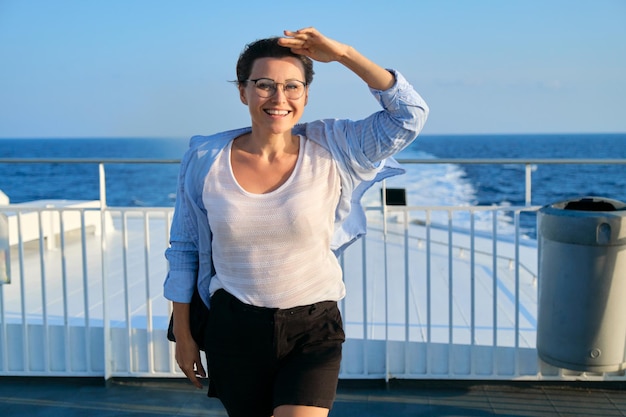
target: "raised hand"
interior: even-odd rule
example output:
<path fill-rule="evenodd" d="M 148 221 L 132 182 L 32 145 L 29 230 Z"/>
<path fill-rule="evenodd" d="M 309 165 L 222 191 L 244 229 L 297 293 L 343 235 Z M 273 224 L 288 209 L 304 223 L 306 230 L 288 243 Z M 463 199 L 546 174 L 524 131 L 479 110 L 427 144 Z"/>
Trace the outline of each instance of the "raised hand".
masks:
<path fill-rule="evenodd" d="M 339 62 L 351 70 L 368 84 L 372 88 L 380 90 L 385 90 L 394 85 L 395 77 L 391 73 L 362 55 L 354 47 L 338 42 L 323 35 L 314 28 L 310 27 L 294 31 L 283 31 L 286 37 L 280 38 L 278 42 L 282 46 L 290 48 L 294 53 L 307 56 L 313 60 L 320 62 L 330 62 L 335 61 Z"/>
<path fill-rule="evenodd" d="M 313 27 L 309 27 L 295 31 L 291 31 L 285 30 L 284 33 L 286 37 L 279 39 L 279 45 L 286 47 L 291 48 L 294 53 L 307 56 L 315 61 L 324 62 L 338 61 L 347 53 L 349 46 L 336 41 L 323 35 Z"/>

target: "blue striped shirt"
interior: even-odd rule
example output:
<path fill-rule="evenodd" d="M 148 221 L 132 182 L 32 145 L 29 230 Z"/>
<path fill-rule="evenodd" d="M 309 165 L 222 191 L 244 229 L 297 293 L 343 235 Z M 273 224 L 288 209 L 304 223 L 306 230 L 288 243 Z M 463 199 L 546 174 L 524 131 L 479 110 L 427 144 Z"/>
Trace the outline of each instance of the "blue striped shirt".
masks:
<path fill-rule="evenodd" d="M 335 211 L 335 231 L 331 246 L 337 257 L 348 245 L 366 233 L 366 218 L 360 203 L 362 195 L 372 184 L 385 178 L 403 173 L 403 169 L 391 157 L 406 147 L 415 139 L 425 123 L 429 109 L 422 98 L 399 72 L 392 71 L 396 79 L 395 83 L 388 91 L 369 89 L 383 109 L 360 121 L 330 119 L 320 120 L 295 126 L 292 131 L 316 142 L 328 150 L 337 164 L 341 180 L 341 195 Z M 164 283 L 164 296 L 171 301 L 185 303 L 190 302 L 196 284 L 203 301 L 209 306 L 209 283 L 215 272 L 211 257 L 211 246 L 212 236 L 202 197 L 203 185 L 209 170 L 218 155 L 230 141 L 252 130 L 248 127 L 207 136 L 196 136 L 191 139 L 189 148 L 182 160 L 174 215 L 170 235 L 170 245 L 165 254 L 169 264 L 169 271 Z"/>

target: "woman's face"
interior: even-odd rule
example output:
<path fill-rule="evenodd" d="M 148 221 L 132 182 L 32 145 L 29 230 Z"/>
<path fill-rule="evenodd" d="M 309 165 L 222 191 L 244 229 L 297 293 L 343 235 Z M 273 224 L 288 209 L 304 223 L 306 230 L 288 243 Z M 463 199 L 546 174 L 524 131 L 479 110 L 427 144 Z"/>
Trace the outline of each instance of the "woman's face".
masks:
<path fill-rule="evenodd" d="M 308 99 L 308 87 L 304 87 L 304 92 L 300 98 L 287 98 L 284 89 L 287 83 L 295 81 L 294 85 L 305 80 L 303 67 L 300 61 L 292 57 L 282 58 L 259 58 L 254 61 L 249 78 L 251 80 L 263 79 L 272 80 L 277 84 L 275 93 L 269 97 L 261 97 L 254 82 L 248 82 L 239 86 L 241 101 L 249 107 L 253 129 L 266 134 L 279 134 L 287 132 L 300 120 Z M 260 91 L 264 95 L 268 95 L 267 91 Z"/>

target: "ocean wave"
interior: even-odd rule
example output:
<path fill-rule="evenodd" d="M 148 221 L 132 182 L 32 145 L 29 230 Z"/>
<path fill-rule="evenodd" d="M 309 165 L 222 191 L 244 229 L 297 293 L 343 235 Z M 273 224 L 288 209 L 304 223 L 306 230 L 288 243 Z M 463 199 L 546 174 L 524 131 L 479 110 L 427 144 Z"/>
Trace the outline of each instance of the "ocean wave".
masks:
<path fill-rule="evenodd" d="M 420 223 L 428 221 L 432 224 L 447 224 L 451 221 L 455 228 L 469 230 L 473 226 L 476 231 L 493 231 L 493 211 L 476 211 L 473 215 L 468 211 L 449 211 L 443 207 L 468 207 L 475 206 L 478 200 L 476 187 L 468 177 L 463 166 L 455 164 L 404 164 L 405 174 L 387 179 L 383 186 L 387 188 L 398 188 L 405 189 L 407 206 L 414 207 L 442 207 L 442 210 L 431 210 L 427 216 L 425 211 L 417 210 L 411 211 L 411 221 Z M 514 233 L 513 218 L 508 212 L 502 211 L 497 213 L 496 228 L 498 234 L 510 235 Z M 382 206 L 381 196 L 382 184 L 376 184 L 363 197 L 362 204 L 366 207 Z M 400 155 L 403 159 L 437 159 L 433 155 L 417 150 L 410 150 Z"/>
<path fill-rule="evenodd" d="M 408 206 L 422 206 L 445 205 L 466 206 L 474 204 L 476 200 L 476 191 L 471 182 L 467 179 L 466 174 L 461 166 L 453 164 L 405 164 L 406 173 L 386 180 L 384 185 L 388 188 L 405 188 Z M 376 185 L 369 190 L 363 198 L 363 205 L 380 205 L 381 185 Z M 419 151 L 411 151 L 410 155 L 401 155 L 405 157 L 419 159 L 435 159 L 435 156 Z"/>

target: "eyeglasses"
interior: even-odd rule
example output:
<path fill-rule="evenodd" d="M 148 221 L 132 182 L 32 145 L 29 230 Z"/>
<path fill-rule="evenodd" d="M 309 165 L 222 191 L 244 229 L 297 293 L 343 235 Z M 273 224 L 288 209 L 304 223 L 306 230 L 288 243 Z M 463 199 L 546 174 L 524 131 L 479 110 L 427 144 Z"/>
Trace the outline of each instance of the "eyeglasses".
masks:
<path fill-rule="evenodd" d="M 300 98 L 304 94 L 307 83 L 297 80 L 290 80 L 283 83 L 276 83 L 274 80 L 266 78 L 261 78 L 257 79 L 249 79 L 245 82 L 252 82 L 255 86 L 255 91 L 258 96 L 264 98 L 272 97 L 276 93 L 278 84 L 282 84 L 282 89 L 287 99 L 295 100 Z"/>

